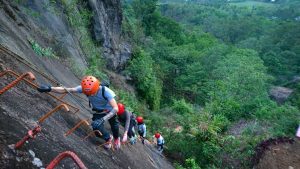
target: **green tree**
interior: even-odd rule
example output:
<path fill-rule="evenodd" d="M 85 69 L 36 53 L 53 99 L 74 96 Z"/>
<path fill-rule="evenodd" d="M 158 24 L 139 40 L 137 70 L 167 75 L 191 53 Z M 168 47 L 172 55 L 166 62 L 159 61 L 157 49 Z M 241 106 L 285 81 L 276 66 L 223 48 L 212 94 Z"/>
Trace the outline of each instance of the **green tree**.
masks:
<path fill-rule="evenodd" d="M 213 77 L 211 80 L 212 87 L 209 94 L 211 97 L 212 102 L 209 105 L 213 113 L 219 114 L 223 114 L 231 120 L 235 120 L 241 117 L 249 117 L 250 114 L 254 113 L 261 107 L 263 103 L 269 100 L 267 91 L 268 87 L 268 81 L 270 78 L 266 73 L 266 68 L 263 64 L 263 62 L 258 56 L 256 52 L 252 50 L 236 49 L 217 62 L 217 68 L 213 72 Z"/>
<path fill-rule="evenodd" d="M 142 22 L 142 26 L 144 27 L 146 35 L 151 35 L 154 31 L 155 33 L 156 24 L 158 20 L 159 16 L 159 13 L 156 12 L 156 5 L 158 1 L 159 0 L 135 0 L 132 2 L 133 10 L 134 8 L 135 17 Z"/>
<path fill-rule="evenodd" d="M 152 110 L 156 110 L 160 107 L 160 103 L 162 91 L 162 85 L 161 81 L 157 78 L 155 72 L 153 68 L 154 67 L 154 63 L 152 59 L 149 55 L 149 54 L 143 51 L 144 50 L 139 50 L 134 53 L 134 58 L 130 63 L 129 70 L 137 85 L 137 88 L 140 94 L 147 102 Z"/>

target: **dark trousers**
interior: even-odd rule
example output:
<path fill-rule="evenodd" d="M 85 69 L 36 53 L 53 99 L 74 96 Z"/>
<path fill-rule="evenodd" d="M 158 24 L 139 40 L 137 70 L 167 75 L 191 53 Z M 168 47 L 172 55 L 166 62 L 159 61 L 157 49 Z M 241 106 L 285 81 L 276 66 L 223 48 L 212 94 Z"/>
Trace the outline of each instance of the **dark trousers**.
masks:
<path fill-rule="evenodd" d="M 142 144 L 144 144 L 145 138 L 143 137 L 144 133 L 145 132 L 142 132 L 138 131 L 139 134 L 141 138 L 142 142 Z"/>
<path fill-rule="evenodd" d="M 142 137 L 143 139 L 144 132 L 142 132 L 138 131 L 138 132 L 141 138 Z"/>
<path fill-rule="evenodd" d="M 157 144 L 157 147 L 159 151 L 162 151 L 163 149 L 163 145 L 165 144 Z"/>
<path fill-rule="evenodd" d="M 113 134 L 114 139 L 117 139 L 119 136 L 119 122 L 117 120 L 116 115 L 114 116 L 110 119 L 108 121 L 111 127 L 111 130 Z M 99 130 L 102 134 L 102 138 L 107 141 L 110 139 L 110 135 L 108 131 L 105 128 L 103 123 L 99 128 L 93 128 L 93 130 Z M 107 114 L 94 114 L 92 120 L 94 121 L 101 118 L 105 116 Z M 100 137 L 99 135 L 98 137 Z"/>
<path fill-rule="evenodd" d="M 127 135 L 128 135 L 129 138 L 135 137 L 135 134 L 133 130 L 134 128 L 135 123 L 132 118 L 130 121 L 130 123 Z"/>

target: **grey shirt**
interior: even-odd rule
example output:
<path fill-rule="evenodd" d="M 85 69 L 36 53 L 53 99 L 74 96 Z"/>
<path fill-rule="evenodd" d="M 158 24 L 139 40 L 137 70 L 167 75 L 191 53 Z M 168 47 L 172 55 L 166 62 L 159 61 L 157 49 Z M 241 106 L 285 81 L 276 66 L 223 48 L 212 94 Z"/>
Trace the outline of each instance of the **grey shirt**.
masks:
<path fill-rule="evenodd" d="M 131 119 L 132 113 L 126 110 L 125 111 L 120 117 L 119 115 L 119 118 L 120 122 L 125 123 L 125 131 L 127 131 L 128 132 Z"/>

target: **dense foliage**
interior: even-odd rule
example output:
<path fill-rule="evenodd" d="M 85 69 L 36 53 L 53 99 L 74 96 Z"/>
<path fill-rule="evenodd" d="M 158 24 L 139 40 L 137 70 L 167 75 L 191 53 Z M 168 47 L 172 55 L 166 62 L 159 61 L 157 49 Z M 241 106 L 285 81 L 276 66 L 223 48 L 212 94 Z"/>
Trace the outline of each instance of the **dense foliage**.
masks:
<path fill-rule="evenodd" d="M 150 136 L 156 131 L 160 131 L 166 140 L 166 154 L 177 162 L 176 167 L 197 169 L 202 168 L 247 168 L 255 146 L 264 139 L 279 136 L 293 136 L 300 121 L 300 84 L 293 83 L 294 79 L 299 79 L 300 66 L 300 0 L 277 0 L 273 2 L 265 0 L 129 0 L 123 0 L 123 20 L 122 29 L 124 37 L 131 42 L 133 49 L 133 55 L 124 72 L 132 78 L 139 95 L 118 89 L 114 89 L 119 97 L 119 101 L 125 104 L 127 109 L 144 116 Z M 69 23 L 77 34 L 84 52 L 88 60 L 89 66 L 88 70 L 76 70 L 76 64 L 71 63 L 75 72 L 80 76 L 84 74 L 92 74 L 103 79 L 107 78 L 103 72 L 105 63 L 101 56 L 100 45 L 95 43 L 91 38 L 90 31 L 91 18 L 93 14 L 88 8 L 87 2 L 82 0 L 64 0 L 62 1 L 51 1 L 47 10 L 56 9 L 51 7 L 62 7 Z M 268 93 L 272 85 L 280 85 L 294 89 L 294 93 L 285 104 L 279 105 L 269 98 Z M 33 40 L 29 40 L 36 53 L 42 56 L 55 57 L 51 48 L 43 48 Z M 60 12 L 55 10 L 51 12 Z"/>
<path fill-rule="evenodd" d="M 300 3 L 296 1 L 291 1 L 290 3 L 274 4 L 269 7 L 267 2 L 263 5 L 259 5 L 255 6 L 255 3 L 239 7 L 240 3 L 223 4 L 219 9 L 213 6 L 184 4 L 162 5 L 161 10 L 163 14 L 171 17 L 182 23 L 186 24 L 190 27 L 200 28 L 204 31 L 212 34 L 217 38 L 228 44 L 232 44 L 241 48 L 249 48 L 257 51 L 267 67 L 270 73 L 275 76 L 278 83 L 282 83 L 299 72 L 299 57 L 296 57 L 299 55 L 300 33 L 300 23 L 299 21 L 300 11 L 296 9 L 300 9 Z"/>
<path fill-rule="evenodd" d="M 269 98 L 268 91 L 272 85 L 283 84 L 298 74 L 300 70 L 300 42 L 299 1 L 277 1 L 273 3 L 262 1 L 241 1 L 203 0 L 163 0 L 159 2 L 155 0 L 133 0 L 123 2 L 124 15 L 123 32 L 132 43 L 135 49 L 134 56 L 126 71 L 134 78 L 139 94 L 141 103 L 143 99 L 152 111 L 148 111 L 143 107 L 135 107 L 145 115 L 150 131 L 161 131 L 167 140 L 167 154 L 184 163 L 177 164 L 177 168 L 206 168 L 233 167 L 244 168 L 249 166 L 248 160 L 253 153 L 253 147 L 259 142 L 266 138 L 285 135 L 289 136 L 293 135 L 299 122 L 299 110 L 294 105 L 299 106 L 300 95 L 296 93 L 289 103 L 279 106 Z M 294 86 L 297 90 L 300 86 Z"/>
<path fill-rule="evenodd" d="M 155 73 L 153 69 L 154 65 L 154 63 L 151 57 L 151 56 L 143 51 L 144 50 L 140 50 L 134 54 L 134 59 L 131 61 L 129 69 L 132 74 L 131 74 L 139 85 L 138 84 L 137 88 L 141 94 L 142 97 L 147 101 L 150 106 L 151 109 L 156 110 L 158 109 L 160 105 L 161 89 L 161 84 L 159 80 L 155 75 Z"/>

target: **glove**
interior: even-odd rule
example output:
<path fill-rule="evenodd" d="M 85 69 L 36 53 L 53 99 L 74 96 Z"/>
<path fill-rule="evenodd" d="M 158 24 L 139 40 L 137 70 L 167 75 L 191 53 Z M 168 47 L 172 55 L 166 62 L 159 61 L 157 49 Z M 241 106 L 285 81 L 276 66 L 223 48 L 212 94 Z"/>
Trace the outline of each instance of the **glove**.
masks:
<path fill-rule="evenodd" d="M 91 125 L 93 129 L 94 130 L 95 130 L 99 129 L 102 124 L 104 123 L 104 119 L 103 118 L 99 118 L 101 119 L 98 119 L 92 122 Z"/>
<path fill-rule="evenodd" d="M 136 137 L 132 137 L 131 139 L 130 137 L 130 142 L 132 145 L 136 143 Z"/>
<path fill-rule="evenodd" d="M 49 85 L 40 85 L 37 89 L 38 91 L 42 93 L 45 92 L 50 92 L 51 90 L 51 86 Z"/>
<path fill-rule="evenodd" d="M 127 142 L 127 133 L 124 133 L 122 141 L 123 143 Z"/>

